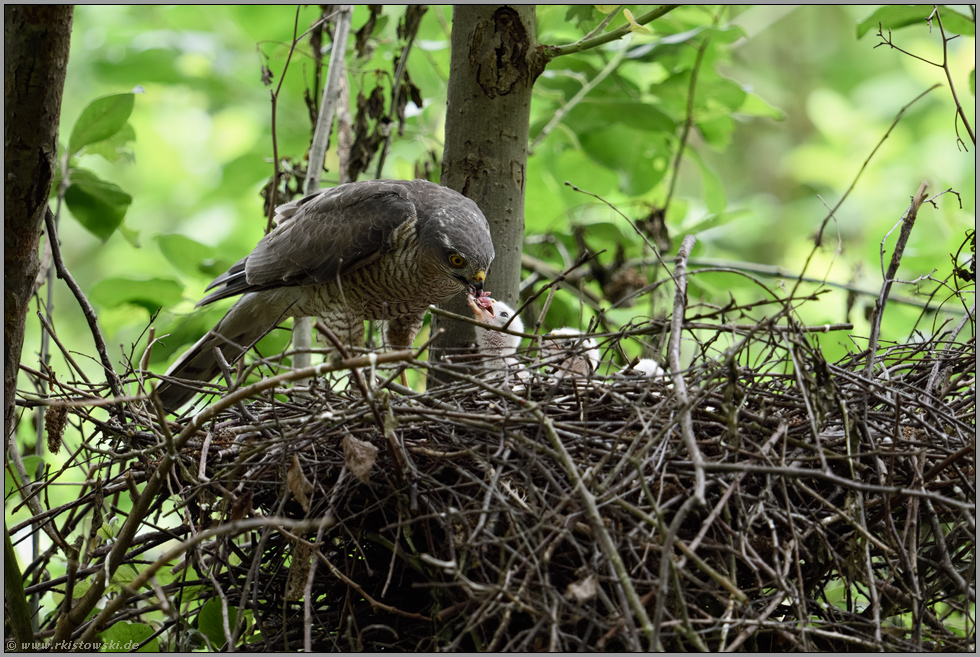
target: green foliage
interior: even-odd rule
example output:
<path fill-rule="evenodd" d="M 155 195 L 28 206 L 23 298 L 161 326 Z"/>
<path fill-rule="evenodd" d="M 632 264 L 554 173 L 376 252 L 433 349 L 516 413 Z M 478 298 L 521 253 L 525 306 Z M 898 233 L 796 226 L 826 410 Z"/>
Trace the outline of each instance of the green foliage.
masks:
<path fill-rule="evenodd" d="M 132 202 L 132 197 L 116 185 L 102 179 L 93 172 L 83 169 L 74 169 L 71 173 L 71 183 L 65 193 L 65 201 L 75 218 L 89 231 L 104 241 L 112 235 L 122 222 L 128 209 Z"/>
<path fill-rule="evenodd" d="M 859 39 L 872 30 L 877 30 L 880 25 L 882 30 L 893 30 L 924 23 L 935 11 L 935 5 L 898 5 L 883 7 L 877 10 L 864 20 L 860 21 L 857 26 L 857 35 Z M 944 28 L 948 33 L 975 36 L 975 19 L 964 15 L 948 6 L 939 7 L 939 15 Z"/>
<path fill-rule="evenodd" d="M 141 644 L 154 634 L 155 630 L 148 624 L 136 622 L 123 621 L 116 623 L 100 634 L 104 644 L 102 648 L 102 652 L 132 652 L 136 646 Z M 154 637 L 138 650 L 138 652 L 160 652 L 159 640 Z"/>
<path fill-rule="evenodd" d="M 144 308 L 151 314 L 156 312 L 162 307 L 169 307 L 176 304 L 181 300 L 183 287 L 178 281 L 171 279 L 156 278 L 146 279 L 133 279 L 118 277 L 113 277 L 102 280 L 93 286 L 91 292 L 91 297 L 94 302 L 104 307 L 110 308 L 125 304 L 136 305 Z"/>
<path fill-rule="evenodd" d="M 73 156 L 78 154 L 84 147 L 109 139 L 121 131 L 126 124 L 134 106 L 134 94 L 128 93 L 108 96 L 96 99 L 85 108 L 76 122 L 69 138 L 69 155 Z"/>
<path fill-rule="evenodd" d="M 156 235 L 156 241 L 163 255 L 170 263 L 184 274 L 193 275 L 203 275 L 215 277 L 228 269 L 234 263 L 226 258 L 221 257 L 217 250 L 180 234 Z"/>
<path fill-rule="evenodd" d="M 78 166 L 78 156 L 83 153 L 98 155 L 112 163 L 123 161 L 133 163 L 133 155 L 129 145 L 135 138 L 135 131 L 128 122 L 135 104 L 135 92 L 105 96 L 92 101 L 83 109 L 70 134 L 68 145 L 68 186 L 64 193 L 64 200 L 74 217 L 90 232 L 104 242 L 119 228 L 133 199 L 117 185 L 104 180 L 96 173 Z M 60 171 L 51 192 L 61 194 L 60 181 L 66 172 Z"/>
<path fill-rule="evenodd" d="M 201 608 L 197 620 L 198 630 L 205 635 L 215 651 L 222 649 L 227 642 L 225 636 L 224 630 L 221 599 L 211 598 Z M 236 607 L 228 606 L 227 611 L 229 628 L 233 628 L 237 619 L 238 611 Z"/>

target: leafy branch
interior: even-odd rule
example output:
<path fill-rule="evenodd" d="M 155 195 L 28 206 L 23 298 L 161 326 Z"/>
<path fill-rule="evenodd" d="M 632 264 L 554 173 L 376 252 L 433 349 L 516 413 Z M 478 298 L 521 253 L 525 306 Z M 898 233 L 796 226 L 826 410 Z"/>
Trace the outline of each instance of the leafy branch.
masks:
<path fill-rule="evenodd" d="M 611 12 L 598 27 L 581 40 L 573 43 L 559 46 L 547 45 L 541 46 L 545 59 L 549 61 L 559 56 L 581 52 L 603 45 L 621 38 L 635 29 L 635 26 L 643 26 L 663 16 L 681 5 L 663 5 L 652 10 L 621 27 L 599 36 L 593 36 L 597 30 L 605 26 L 615 12 Z"/>

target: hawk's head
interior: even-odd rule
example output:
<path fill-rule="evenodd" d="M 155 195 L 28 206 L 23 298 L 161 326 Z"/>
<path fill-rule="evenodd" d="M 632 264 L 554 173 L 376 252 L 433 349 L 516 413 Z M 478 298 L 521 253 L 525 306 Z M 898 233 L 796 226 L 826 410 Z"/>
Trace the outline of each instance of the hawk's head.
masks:
<path fill-rule="evenodd" d="M 418 219 L 418 233 L 423 252 L 430 258 L 449 276 L 471 291 L 481 291 L 494 255 L 494 249 L 490 234 L 489 224 L 476 203 L 454 190 L 420 180 L 415 200 Z"/>

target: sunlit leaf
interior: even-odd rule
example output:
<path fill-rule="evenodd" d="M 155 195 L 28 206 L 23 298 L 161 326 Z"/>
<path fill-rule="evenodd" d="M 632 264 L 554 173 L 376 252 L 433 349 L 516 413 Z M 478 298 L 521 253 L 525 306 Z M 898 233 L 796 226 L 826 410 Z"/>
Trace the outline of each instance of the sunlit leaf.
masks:
<path fill-rule="evenodd" d="M 111 95 L 99 98 L 93 101 L 84 109 L 73 127 L 69 141 L 69 154 L 74 155 L 86 146 L 110 138 L 122 129 L 128 120 L 133 108 L 135 97 L 133 93 Z"/>
<path fill-rule="evenodd" d="M 127 122 L 113 135 L 108 138 L 89 145 L 86 149 L 85 153 L 99 155 L 111 163 L 121 161 L 132 164 L 135 160 L 133 149 L 128 145 L 137 138 L 131 124 Z"/>
<path fill-rule="evenodd" d="M 132 201 L 132 197 L 116 185 L 101 179 L 89 170 L 76 169 L 71 172 L 71 183 L 66 191 L 65 200 L 73 216 L 90 232 L 104 241 L 108 239 L 121 223 Z"/>
<path fill-rule="evenodd" d="M 91 579 L 80 579 L 76 580 L 74 588 L 72 592 L 73 599 L 78 599 L 83 597 L 91 587 L 92 581 Z"/>
<path fill-rule="evenodd" d="M 781 121 L 785 119 L 785 113 L 780 109 L 773 106 L 761 97 L 753 93 L 746 93 L 744 100 L 738 112 L 744 115 L 770 118 Z"/>
<path fill-rule="evenodd" d="M 131 304 L 146 308 L 151 314 L 162 307 L 170 307 L 182 300 L 183 287 L 179 282 L 172 279 L 154 278 L 141 280 L 118 277 L 111 277 L 99 281 L 92 288 L 90 295 L 91 300 L 99 305 L 108 308 L 116 307 L 125 304 Z"/>
<path fill-rule="evenodd" d="M 150 625 L 144 623 L 123 621 L 116 623 L 101 633 L 101 637 L 104 642 L 102 652 L 130 652 L 156 632 Z M 138 652 L 156 652 L 160 650 L 158 639 L 155 637 L 144 646 L 140 648 Z"/>
<path fill-rule="evenodd" d="M 729 115 L 725 114 L 706 120 L 700 120 L 696 122 L 697 127 L 707 143 L 714 148 L 721 150 L 730 144 L 735 127 L 735 122 Z"/>
<path fill-rule="evenodd" d="M 115 526 L 117 523 L 115 518 L 103 521 L 97 533 L 104 540 L 111 540 L 115 538 L 116 530 Z"/>
<path fill-rule="evenodd" d="M 629 30 L 634 33 L 645 35 L 651 35 L 654 33 L 648 27 L 639 25 L 636 21 L 632 13 L 629 9 L 623 9 L 623 14 L 629 24 Z"/>
<path fill-rule="evenodd" d="M 135 248 L 141 248 L 140 234 L 139 230 L 128 227 L 125 223 L 121 223 L 118 228 L 119 233 L 129 244 Z"/>

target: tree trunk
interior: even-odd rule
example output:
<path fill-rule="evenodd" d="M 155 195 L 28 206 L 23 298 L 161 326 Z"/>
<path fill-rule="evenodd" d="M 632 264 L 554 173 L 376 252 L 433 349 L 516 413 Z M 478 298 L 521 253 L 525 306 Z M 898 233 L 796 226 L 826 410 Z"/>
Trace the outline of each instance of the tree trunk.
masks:
<path fill-rule="evenodd" d="M 4 153 L 5 165 L 4 236 L 5 258 L 4 293 L 4 457 L 15 429 L 15 394 L 24 337 L 25 323 L 39 268 L 38 247 L 57 159 L 58 133 L 62 97 L 69 54 L 73 10 L 72 6 L 4 5 Z M 27 603 L 5 521 L 5 598 L 11 614 L 10 625 L 19 651 L 22 643 L 33 640 Z"/>
<path fill-rule="evenodd" d="M 533 82 L 543 69 L 543 61 L 538 55 L 535 37 L 535 15 L 534 6 L 456 5 L 453 13 L 450 74 L 441 183 L 475 200 L 489 221 L 496 254 L 485 285 L 495 298 L 516 307 L 518 298 L 524 230 L 524 201 L 530 106 Z M 446 329 L 446 333 L 436 341 L 430 357 L 436 360 L 474 342 L 472 325 L 433 315 L 432 330 Z M 462 294 L 443 306 L 452 312 L 471 315 Z"/>
<path fill-rule="evenodd" d="M 58 133 L 62 97 L 68 61 L 73 10 L 71 6 L 4 5 L 4 53 L 5 101 L 4 116 L 5 156 L 4 244 L 5 248 L 4 332 L 5 354 L 5 440 L 13 431 L 15 391 L 23 342 L 25 322 L 39 267 L 38 247 L 57 159 Z"/>

